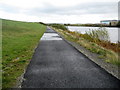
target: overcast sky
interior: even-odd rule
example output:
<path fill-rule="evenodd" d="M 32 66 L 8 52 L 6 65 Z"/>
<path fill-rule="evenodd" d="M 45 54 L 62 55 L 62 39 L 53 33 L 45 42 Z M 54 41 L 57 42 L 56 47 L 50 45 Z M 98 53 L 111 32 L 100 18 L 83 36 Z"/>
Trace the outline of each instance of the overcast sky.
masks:
<path fill-rule="evenodd" d="M 118 4 L 119 0 L 0 0 L 0 18 L 16 20 L 23 21 L 28 21 L 35 22 L 37 21 L 47 23 L 99 23 L 101 19 L 102 20 L 109 20 L 118 19 Z"/>

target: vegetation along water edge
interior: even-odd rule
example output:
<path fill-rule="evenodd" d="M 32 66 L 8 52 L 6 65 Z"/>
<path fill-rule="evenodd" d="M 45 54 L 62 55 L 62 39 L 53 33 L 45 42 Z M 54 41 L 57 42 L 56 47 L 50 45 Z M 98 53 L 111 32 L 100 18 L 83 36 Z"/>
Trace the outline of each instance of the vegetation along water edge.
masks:
<path fill-rule="evenodd" d="M 68 30 L 62 30 L 60 27 L 59 29 L 54 27 L 50 27 L 52 28 L 65 38 L 67 41 L 74 42 L 72 43 L 71 44 L 77 47 L 78 45 L 83 47 L 84 47 L 83 52 L 85 55 L 85 50 L 87 50 L 86 52 L 88 51 L 96 55 L 92 55 L 98 58 L 95 60 L 100 60 L 97 62 L 103 62 L 99 64 L 99 65 L 103 63 L 105 64 L 103 65 L 102 66 L 102 67 L 112 74 L 118 78 L 119 78 L 119 71 L 118 71 L 120 67 L 120 60 L 119 56 L 120 50 L 120 46 L 119 42 L 117 43 L 111 43 L 108 38 L 109 37 L 105 29 L 101 29 L 94 31 L 93 31 L 83 34 L 77 32 L 73 32 Z M 102 39 L 100 39 L 99 35 L 102 34 Z M 87 54 L 88 58 L 90 55 L 92 54 Z M 104 38 L 107 40 L 102 40 Z M 75 45 L 76 43 L 77 45 Z M 93 34 L 95 35 L 92 35 Z"/>

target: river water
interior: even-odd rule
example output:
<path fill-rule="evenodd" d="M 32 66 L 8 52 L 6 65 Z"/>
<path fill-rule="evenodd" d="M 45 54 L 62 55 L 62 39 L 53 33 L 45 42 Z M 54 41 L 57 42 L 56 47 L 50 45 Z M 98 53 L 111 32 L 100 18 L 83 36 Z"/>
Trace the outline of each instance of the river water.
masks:
<path fill-rule="evenodd" d="M 113 43 L 117 43 L 116 42 L 120 41 L 120 37 L 117 37 L 120 35 L 118 35 L 118 31 L 120 31 L 120 28 L 108 27 L 106 27 L 106 29 L 108 32 L 110 41 Z M 67 26 L 67 28 L 71 31 L 76 31 L 80 33 L 84 34 L 88 31 L 93 30 L 95 30 L 101 27 L 91 27 L 77 26 Z M 119 38 L 119 40 L 117 39 Z"/>

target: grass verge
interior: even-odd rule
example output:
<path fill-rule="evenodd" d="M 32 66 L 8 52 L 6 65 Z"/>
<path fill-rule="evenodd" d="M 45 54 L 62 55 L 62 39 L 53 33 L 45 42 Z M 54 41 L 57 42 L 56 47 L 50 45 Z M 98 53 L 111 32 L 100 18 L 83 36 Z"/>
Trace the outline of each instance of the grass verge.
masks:
<path fill-rule="evenodd" d="M 18 78 L 24 71 L 24 70 L 28 64 L 33 54 L 35 48 L 39 41 L 46 29 L 46 26 L 36 23 L 21 22 L 17 21 L 6 20 L 2 20 L 2 32 L 3 37 L 2 42 L 2 67 L 3 71 L 2 76 L 3 74 L 2 81 L 3 79 L 2 86 L 4 88 L 11 88 L 15 85 Z"/>
<path fill-rule="evenodd" d="M 61 34 L 68 40 L 76 43 L 84 47 L 88 50 L 92 52 L 93 53 L 97 53 L 99 55 L 98 58 L 104 59 L 105 62 L 110 63 L 115 65 L 120 66 L 120 59 L 118 53 L 120 53 L 113 50 L 109 47 L 109 50 L 106 46 L 102 46 L 103 44 L 102 45 L 91 41 L 88 39 L 84 38 L 85 36 L 86 38 L 85 34 L 81 34 L 76 32 L 67 31 L 66 29 L 66 31 L 59 29 L 52 28 Z M 118 48 L 118 45 L 116 45 L 116 48 Z M 102 43 L 103 43 L 103 41 L 99 41 Z M 105 41 L 104 43 L 106 44 Z M 113 47 L 115 46 L 114 44 Z M 88 36 L 86 37 L 88 38 Z M 119 51 L 118 49 L 117 51 Z M 108 46 L 108 43 L 107 44 Z"/>

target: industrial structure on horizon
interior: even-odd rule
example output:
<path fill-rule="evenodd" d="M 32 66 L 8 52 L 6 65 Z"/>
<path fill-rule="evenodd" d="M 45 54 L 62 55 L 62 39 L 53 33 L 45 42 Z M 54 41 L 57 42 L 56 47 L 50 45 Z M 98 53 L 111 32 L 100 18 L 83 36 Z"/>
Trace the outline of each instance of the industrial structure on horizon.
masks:
<path fill-rule="evenodd" d="M 112 26 L 116 26 L 120 20 L 103 20 L 99 22 L 102 24 Z"/>

